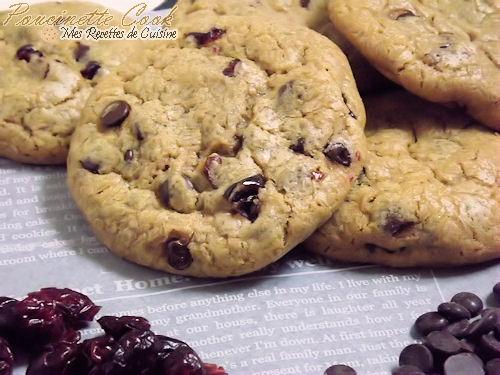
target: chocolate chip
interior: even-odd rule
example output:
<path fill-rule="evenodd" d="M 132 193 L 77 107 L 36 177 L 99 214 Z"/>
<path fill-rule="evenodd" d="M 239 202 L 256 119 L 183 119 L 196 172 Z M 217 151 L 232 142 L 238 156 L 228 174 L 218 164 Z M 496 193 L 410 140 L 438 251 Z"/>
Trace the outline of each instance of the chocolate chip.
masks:
<path fill-rule="evenodd" d="M 486 365 L 486 375 L 500 375 L 500 358 L 499 358 L 489 361 Z"/>
<path fill-rule="evenodd" d="M 414 366 L 420 370 L 424 372 L 428 372 L 434 367 L 434 362 L 432 354 L 430 350 L 425 346 L 421 344 L 413 344 L 406 347 L 401 353 L 399 359 L 399 366 L 407 365 Z"/>
<path fill-rule="evenodd" d="M 357 119 L 357 117 L 352 111 L 349 106 L 347 97 L 343 92 L 342 94 L 342 98 L 345 104 L 349 111 L 349 116 L 355 119 Z"/>
<path fill-rule="evenodd" d="M 31 57 L 32 55 L 36 55 L 40 57 L 43 57 L 43 53 L 37 50 L 30 44 L 23 46 L 19 48 L 16 54 L 17 59 L 19 60 L 23 60 L 29 63 L 31 61 Z"/>
<path fill-rule="evenodd" d="M 394 20 L 397 20 L 408 17 L 412 17 L 417 16 L 411 10 L 405 9 L 397 9 L 390 12 L 389 17 Z"/>
<path fill-rule="evenodd" d="M 327 144 L 323 152 L 331 161 L 336 162 L 344 166 L 349 167 L 351 166 L 352 160 L 350 152 L 344 144 L 337 142 Z"/>
<path fill-rule="evenodd" d="M 329 367 L 324 373 L 324 375 L 357 375 L 356 371 L 352 368 L 348 366 L 344 365 L 336 365 Z"/>
<path fill-rule="evenodd" d="M 305 146 L 305 138 L 301 137 L 302 138 L 298 138 L 296 142 L 290 146 L 290 149 L 296 153 L 302 154 L 306 155 Z"/>
<path fill-rule="evenodd" d="M 134 128 L 134 132 L 137 139 L 137 140 L 142 141 L 146 138 L 145 137 L 140 128 L 138 124 L 135 124 Z"/>
<path fill-rule="evenodd" d="M 223 74 L 226 76 L 230 77 L 234 77 L 236 76 L 236 72 L 235 70 L 237 66 L 241 63 L 241 60 L 239 59 L 233 59 L 229 64 L 223 71 Z"/>
<path fill-rule="evenodd" d="M 496 284 L 493 289 L 493 294 L 496 300 L 500 303 L 500 282 Z"/>
<path fill-rule="evenodd" d="M 495 336 L 494 332 L 489 332 L 491 333 L 486 334 L 480 337 L 479 344 L 483 351 L 485 355 L 489 358 L 500 358 L 500 342 Z"/>
<path fill-rule="evenodd" d="M 472 317 L 476 316 L 480 313 L 483 308 L 483 303 L 481 299 L 476 295 L 472 293 L 462 292 L 455 295 L 451 300 L 451 301 L 459 304 L 463 306 L 470 312 Z"/>
<path fill-rule="evenodd" d="M 166 180 L 159 187 L 158 192 L 158 196 L 160 200 L 164 207 L 169 208 L 170 208 L 170 197 L 169 186 L 169 182 L 170 181 Z"/>
<path fill-rule="evenodd" d="M 86 159 L 82 161 L 79 161 L 83 168 L 94 174 L 99 174 L 100 165 L 97 163 L 96 163 L 89 159 Z"/>
<path fill-rule="evenodd" d="M 444 364 L 444 375 L 484 375 L 483 364 L 481 360 L 475 355 L 470 353 L 462 353 L 460 354 L 454 355 L 448 358 Z"/>
<path fill-rule="evenodd" d="M 213 188 L 217 188 L 218 187 L 216 181 L 215 169 L 220 165 L 222 164 L 222 158 L 217 154 L 211 154 L 206 160 L 204 167 L 204 171 L 205 175 Z"/>
<path fill-rule="evenodd" d="M 304 8 L 308 8 L 309 4 L 310 4 L 310 0 L 300 0 L 300 5 Z"/>
<path fill-rule="evenodd" d="M 124 160 L 127 162 L 131 162 L 134 158 L 134 150 L 128 149 L 124 154 Z"/>
<path fill-rule="evenodd" d="M 233 146 L 232 153 L 233 151 L 233 156 L 236 156 L 239 152 L 242 149 L 244 140 L 243 136 L 236 135 L 235 137 L 234 135 L 235 145 Z"/>
<path fill-rule="evenodd" d="M 205 33 L 199 32 L 192 32 L 187 34 L 187 36 L 191 36 L 194 37 L 197 42 L 198 46 L 204 46 L 219 39 L 224 35 L 226 31 L 225 30 L 214 27 L 212 29 Z"/>
<path fill-rule="evenodd" d="M 113 102 L 107 106 L 101 115 L 101 124 L 106 128 L 116 127 L 121 126 L 124 121 L 126 120 L 130 113 L 131 107 L 127 102 L 121 100 Z"/>
<path fill-rule="evenodd" d="M 448 320 L 436 312 L 429 312 L 424 314 L 417 318 L 415 322 L 415 327 L 417 331 L 423 335 L 426 335 L 433 331 L 438 331 L 443 329 L 449 324 Z"/>
<path fill-rule="evenodd" d="M 465 337 L 470 323 L 468 319 L 465 319 L 458 322 L 453 323 L 447 326 L 444 330 L 449 333 L 458 338 L 462 338 Z"/>
<path fill-rule="evenodd" d="M 383 230 L 388 233 L 395 237 L 401 234 L 407 230 L 412 228 L 416 223 L 412 221 L 406 220 L 397 214 L 389 214 L 386 218 L 383 226 Z"/>
<path fill-rule="evenodd" d="M 477 320 L 471 323 L 466 332 L 466 336 L 469 337 L 479 336 L 487 333 L 493 330 L 497 322 L 497 317 L 494 311 L 486 314 Z"/>
<path fill-rule="evenodd" d="M 83 77 L 89 80 L 92 80 L 97 73 L 101 67 L 101 66 L 98 62 L 94 61 L 89 61 L 91 62 L 88 62 L 84 69 L 83 68 L 80 72 Z"/>
<path fill-rule="evenodd" d="M 426 344 L 429 349 L 433 352 L 438 354 L 451 355 L 456 354 L 460 352 L 462 348 L 459 340 L 446 331 L 436 331 L 429 333 L 426 337 Z"/>
<path fill-rule="evenodd" d="M 260 174 L 258 174 L 240 181 L 230 186 L 223 195 L 228 201 L 232 203 L 232 207 L 234 211 L 247 218 L 252 222 L 256 220 L 260 212 L 260 208 L 261 204 L 258 196 L 260 188 L 265 187 L 266 180 L 264 176 Z"/>
<path fill-rule="evenodd" d="M 476 344 L 473 342 L 466 339 L 461 339 L 460 342 L 462 349 L 462 351 L 467 352 L 474 353 L 476 350 Z"/>
<path fill-rule="evenodd" d="M 418 368 L 418 367 L 410 365 L 405 365 L 394 369 L 392 372 L 392 375 L 425 375 L 425 373 Z"/>
<path fill-rule="evenodd" d="M 446 318 L 451 322 L 456 322 L 463 319 L 470 319 L 471 315 L 469 311 L 463 306 L 457 303 L 453 302 L 448 302 L 438 305 L 438 311 L 442 316 Z"/>
<path fill-rule="evenodd" d="M 89 50 L 90 50 L 90 46 L 84 44 L 80 42 L 77 42 L 77 45 L 74 51 L 74 57 L 76 61 L 80 61 L 83 57 L 85 57 Z"/>
<path fill-rule="evenodd" d="M 165 249 L 167 256 L 167 261 L 174 269 L 179 270 L 184 270 L 190 267 L 193 261 L 193 259 L 188 246 L 190 239 L 186 236 L 175 233 L 165 242 Z"/>

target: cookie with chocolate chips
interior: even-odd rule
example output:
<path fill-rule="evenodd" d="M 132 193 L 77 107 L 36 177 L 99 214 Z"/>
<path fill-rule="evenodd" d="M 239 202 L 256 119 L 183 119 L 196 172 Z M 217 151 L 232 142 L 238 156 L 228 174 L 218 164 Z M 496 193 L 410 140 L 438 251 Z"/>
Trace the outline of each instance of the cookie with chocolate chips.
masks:
<path fill-rule="evenodd" d="M 56 27 L 48 26 L 40 27 L 16 26 L 17 19 L 12 19 L 6 26 L 2 25 L 8 17 L 6 13 L 0 13 L 0 156 L 23 162 L 37 164 L 60 164 L 65 163 L 69 146 L 69 140 L 79 119 L 81 111 L 94 85 L 114 67 L 124 60 L 134 44 L 126 41 L 104 41 L 94 42 L 89 40 L 73 41 L 60 39 L 61 33 Z M 24 16 L 59 15 L 65 10 L 67 15 L 84 15 L 97 9 L 104 10 L 100 5 L 84 2 L 53 2 L 32 5 Z M 110 11 L 114 19 L 109 23 L 120 25 L 122 16 Z"/>
<path fill-rule="evenodd" d="M 358 87 L 361 92 L 377 91 L 388 86 L 389 81 L 376 71 L 340 32 L 336 28 L 329 18 L 327 8 L 327 0 L 321 0 L 226 0 L 222 1 L 204 0 L 180 0 L 178 16 L 182 18 L 201 11 L 209 11 L 219 15 L 236 15 L 245 16 L 250 14 L 265 18 L 279 19 L 288 24 L 294 24 L 305 25 L 324 35 L 339 46 L 346 55 L 350 63 Z"/>
<path fill-rule="evenodd" d="M 100 239 L 115 253 L 133 262 L 172 273 L 202 277 L 229 277 L 256 271 L 278 259 L 308 236 L 331 216 L 336 206 L 342 202 L 361 170 L 366 149 L 363 132 L 365 113 L 347 61 L 337 46 L 307 28 L 263 21 L 258 18 L 233 16 L 199 17 L 194 15 L 180 25 L 180 39 L 141 52 L 100 83 L 87 104 L 82 121 L 72 140 L 68 165 L 69 186 L 76 201 Z"/>
<path fill-rule="evenodd" d="M 472 116 L 484 124 L 496 130 L 500 130 L 500 24 L 500 5 L 499 1 L 485 0 L 470 1 L 466 0 L 393 0 L 389 1 L 371 0 L 337 0 L 329 2 L 329 12 L 334 24 L 356 48 L 360 50 L 377 69 L 393 81 L 400 84 L 410 91 L 430 101 L 463 108 Z"/>
<path fill-rule="evenodd" d="M 500 257 L 500 239 L 498 229 L 500 225 L 500 136 L 462 113 L 423 101 L 407 93 L 393 92 L 380 97 L 366 99 L 368 153 L 366 163 L 356 185 L 330 221 L 305 242 L 309 250 L 338 260 L 381 264 L 399 267 L 422 266 L 445 266 L 481 262 Z"/>

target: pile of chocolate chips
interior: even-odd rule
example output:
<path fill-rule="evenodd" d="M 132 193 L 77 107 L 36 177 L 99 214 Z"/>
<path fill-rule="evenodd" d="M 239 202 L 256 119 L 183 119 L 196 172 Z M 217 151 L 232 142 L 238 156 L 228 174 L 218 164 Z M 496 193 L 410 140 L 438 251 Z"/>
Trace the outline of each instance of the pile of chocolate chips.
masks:
<path fill-rule="evenodd" d="M 500 308 L 484 308 L 483 301 L 473 293 L 462 292 L 455 295 L 450 302 L 446 302 L 439 305 L 437 311 L 425 313 L 415 321 L 415 329 L 423 338 L 422 343 L 409 345 L 401 353 L 399 359 L 399 366 L 393 370 L 392 375 L 500 375 Z M 357 375 L 356 371 L 349 366 L 341 365 L 336 365 L 327 369 L 323 375 Z M 500 303 L 500 283 L 497 283 L 493 289 L 494 298 Z"/>
<path fill-rule="evenodd" d="M 195 351 L 184 342 L 164 336 L 154 334 L 150 329 L 150 323 L 144 318 L 126 316 L 122 317 L 104 316 L 97 321 L 105 332 L 101 336 L 82 341 L 79 330 L 92 321 L 100 309 L 86 296 L 69 289 L 46 288 L 29 294 L 21 301 L 6 297 L 0 297 L 0 375 L 11 375 L 14 367 L 14 353 L 26 353 L 30 359 L 26 375 L 227 375 L 223 368 L 213 365 L 203 363 Z"/>

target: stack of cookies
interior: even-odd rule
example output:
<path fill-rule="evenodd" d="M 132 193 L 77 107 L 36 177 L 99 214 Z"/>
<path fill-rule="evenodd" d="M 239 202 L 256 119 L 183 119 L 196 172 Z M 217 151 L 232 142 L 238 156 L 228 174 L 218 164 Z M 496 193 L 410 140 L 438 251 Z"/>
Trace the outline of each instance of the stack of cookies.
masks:
<path fill-rule="evenodd" d="M 19 28 L 0 28 L 0 155 L 19 161 L 38 164 L 57 164 L 67 160 L 69 189 L 100 240 L 115 253 L 136 263 L 173 273 L 201 277 L 225 277 L 246 274 L 265 267 L 305 241 L 304 248 L 338 260 L 375 263 L 398 266 L 467 264 L 500 258 L 500 137 L 495 131 L 500 129 L 500 5 L 493 1 L 331 0 L 180 0 L 175 16 L 179 39 L 155 43 L 118 41 L 92 44 L 44 40 L 41 35 Z M 52 7 L 96 7 L 91 3 L 70 3 L 38 5 L 37 13 L 53 11 Z"/>

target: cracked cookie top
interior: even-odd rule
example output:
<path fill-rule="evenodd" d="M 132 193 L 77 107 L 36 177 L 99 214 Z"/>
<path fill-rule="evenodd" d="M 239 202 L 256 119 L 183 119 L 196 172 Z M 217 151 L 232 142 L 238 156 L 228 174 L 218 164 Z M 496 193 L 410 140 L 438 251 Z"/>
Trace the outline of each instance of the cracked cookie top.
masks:
<path fill-rule="evenodd" d="M 3 27 L 3 23 L 7 18 L 7 13 L 0 13 L 0 155 L 22 162 L 38 164 L 60 164 L 65 163 L 69 146 L 69 140 L 79 119 L 81 111 L 92 88 L 99 79 L 109 73 L 109 70 L 124 60 L 131 47 L 131 42 L 117 41 L 60 41 L 60 31 L 54 26 L 16 26 L 16 18 Z M 58 15 L 65 11 L 70 15 L 81 15 L 103 8 L 99 5 L 85 2 L 51 2 L 31 6 L 28 14 L 33 17 L 40 15 Z M 122 16 L 116 16 L 115 21 L 119 20 Z"/>
<path fill-rule="evenodd" d="M 387 1 L 375 0 L 336 0 L 329 3 L 330 16 L 337 27 L 384 75 L 416 94 L 430 101 L 463 107 L 475 118 L 493 129 L 500 130 L 500 25 L 500 3 L 496 0 L 479 0 L 475 1 L 457 0 L 391 0 Z"/>
<path fill-rule="evenodd" d="M 260 269 L 279 258 L 303 240 L 330 217 L 339 203 L 343 200 L 360 172 L 365 152 L 363 129 L 365 120 L 364 110 L 346 59 L 337 47 L 314 32 L 299 26 L 291 27 L 250 17 L 222 16 L 212 18 L 193 16 L 181 24 L 181 37 L 177 40 L 143 51 L 103 80 L 94 91 L 83 113 L 82 124 L 77 130 L 72 141 L 68 166 L 70 188 L 77 203 L 102 241 L 117 254 L 140 264 L 174 273 L 196 276 L 222 277 L 240 275 Z"/>
<path fill-rule="evenodd" d="M 378 263 L 394 266 L 437 266 L 483 262 L 500 256 L 500 136 L 468 117 L 455 111 L 430 104 L 402 91 L 366 99 L 368 152 L 364 169 L 353 189 L 330 221 L 306 241 L 308 249 L 339 260 Z"/>

